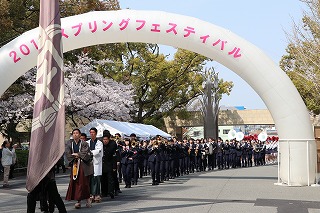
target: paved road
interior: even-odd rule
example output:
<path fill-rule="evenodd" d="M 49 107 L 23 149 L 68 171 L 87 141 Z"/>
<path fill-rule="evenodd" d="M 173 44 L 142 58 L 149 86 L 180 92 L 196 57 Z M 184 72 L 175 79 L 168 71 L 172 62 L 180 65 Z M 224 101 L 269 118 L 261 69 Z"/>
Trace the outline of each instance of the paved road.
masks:
<path fill-rule="evenodd" d="M 277 212 L 282 213 L 286 212 L 291 213 L 320 213 L 320 187 L 293 187 L 275 186 L 274 184 L 277 180 L 277 166 L 267 166 L 263 167 L 257 167 L 237 169 L 198 173 L 174 179 L 162 184 L 158 186 L 152 186 L 149 176 L 144 178 L 137 185 L 130 189 L 126 189 L 121 186 L 123 193 L 113 200 L 109 198 L 104 198 L 102 203 L 96 204 L 90 209 L 84 208 L 77 210 L 73 208 L 74 202 L 65 202 L 68 212 L 78 212 L 82 213 L 91 212 L 118 212 L 131 213 L 150 212 L 195 213 L 210 212 L 221 213 L 234 212 L 257 213 L 273 213 Z M 25 179 L 21 177 L 11 181 L 12 189 L 0 189 L 0 212 L 7 212 L 14 213 L 26 212 L 26 200 Z M 61 175 L 57 177 L 58 188 L 64 199 L 68 185 L 69 177 L 66 175 Z"/>

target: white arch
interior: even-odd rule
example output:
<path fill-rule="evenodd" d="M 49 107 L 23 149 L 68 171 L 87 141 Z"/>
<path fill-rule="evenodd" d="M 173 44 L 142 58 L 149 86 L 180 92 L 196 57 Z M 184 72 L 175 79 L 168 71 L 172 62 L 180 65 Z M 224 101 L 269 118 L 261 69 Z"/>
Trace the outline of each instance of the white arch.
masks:
<path fill-rule="evenodd" d="M 162 12 L 151 11 L 120 10 L 122 11 L 97 11 L 62 19 L 62 27 L 65 33 L 63 43 L 65 52 L 82 47 L 105 43 L 134 42 L 157 43 L 182 48 L 199 53 L 213 59 L 232 70 L 245 80 L 257 93 L 262 99 L 270 111 L 275 122 L 280 138 L 289 139 L 289 143 L 280 143 L 281 155 L 280 177 L 283 182 L 292 185 L 304 185 L 315 182 L 315 170 L 316 156 L 313 132 L 307 109 L 295 87 L 285 73 L 268 57 L 259 49 L 230 31 L 195 18 Z M 38 32 L 36 28 L 25 33 L 0 49 L 0 95 L 4 92 L 14 81 L 29 69 L 36 65 L 36 44 Z M 311 151 L 307 155 L 307 146 Z M 305 142 L 310 139 L 312 143 Z M 290 141 L 297 139 L 299 141 Z"/>

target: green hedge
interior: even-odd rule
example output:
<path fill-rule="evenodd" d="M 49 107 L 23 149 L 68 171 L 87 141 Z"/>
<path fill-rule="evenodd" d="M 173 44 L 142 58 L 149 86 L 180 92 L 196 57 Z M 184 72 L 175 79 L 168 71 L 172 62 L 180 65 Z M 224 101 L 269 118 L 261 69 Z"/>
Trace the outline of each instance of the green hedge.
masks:
<path fill-rule="evenodd" d="M 17 168 L 22 168 L 27 167 L 28 163 L 28 156 L 29 150 L 16 150 L 17 160 L 18 161 L 16 167 Z"/>

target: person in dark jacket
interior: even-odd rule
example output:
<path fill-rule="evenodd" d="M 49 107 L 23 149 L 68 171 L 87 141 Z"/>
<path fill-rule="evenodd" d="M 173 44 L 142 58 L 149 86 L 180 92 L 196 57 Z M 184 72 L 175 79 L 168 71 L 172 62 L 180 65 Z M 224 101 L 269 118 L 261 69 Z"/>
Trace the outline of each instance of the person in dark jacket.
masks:
<path fill-rule="evenodd" d="M 131 142 L 133 155 L 132 154 L 133 164 L 133 173 L 132 177 L 133 177 L 132 181 L 132 185 L 137 185 L 138 180 L 139 176 L 139 166 L 141 158 L 142 152 L 142 151 L 139 146 L 139 142 L 135 141 L 133 141 Z"/>
<path fill-rule="evenodd" d="M 236 167 L 241 167 L 241 162 L 242 150 L 241 143 L 238 141 L 236 141 L 235 143 L 236 145 L 236 149 L 235 147 L 236 151 Z"/>
<path fill-rule="evenodd" d="M 103 133 L 103 151 L 102 168 L 101 189 L 101 190 L 103 196 L 110 195 L 111 198 L 114 199 L 114 190 L 115 192 L 114 186 L 115 186 L 114 182 L 114 178 L 113 173 L 114 175 L 114 168 L 116 171 L 116 159 L 113 157 L 116 155 L 117 145 L 115 141 L 110 139 L 112 137 L 111 136 L 110 132 L 105 130 Z"/>
<path fill-rule="evenodd" d="M 230 164 L 232 168 L 236 168 L 236 157 L 237 153 L 236 148 L 236 142 L 235 144 L 234 140 L 232 140 L 228 143 L 230 144 Z"/>
<path fill-rule="evenodd" d="M 113 174 L 114 184 L 114 188 L 115 192 L 114 192 L 116 196 L 120 193 L 122 193 L 122 191 L 120 189 L 120 185 L 118 175 L 118 171 L 120 167 L 121 163 L 121 156 L 122 146 L 117 146 L 117 148 L 116 152 L 114 156 L 114 161 Z"/>
<path fill-rule="evenodd" d="M 160 165 L 159 150 L 159 146 L 158 141 L 154 140 L 152 142 L 152 147 L 149 148 L 148 152 L 149 156 L 148 160 L 151 171 L 152 183 L 152 185 L 159 185 L 160 179 Z"/>
<path fill-rule="evenodd" d="M 230 164 L 231 160 L 230 162 L 230 145 L 228 140 L 226 140 L 224 146 L 224 163 L 225 161 L 224 166 L 225 164 L 224 168 L 229 169 L 231 165 Z"/>
<path fill-rule="evenodd" d="M 248 166 L 252 167 L 253 162 L 252 161 L 253 151 L 253 147 L 250 141 L 247 141 L 248 147 Z"/>
<path fill-rule="evenodd" d="M 123 177 L 125 184 L 125 188 L 131 188 L 132 171 L 133 161 L 133 157 L 132 159 L 133 153 L 132 148 L 130 144 L 130 140 L 129 139 L 125 139 L 125 144 L 123 147 L 121 154 L 121 165 Z"/>
<path fill-rule="evenodd" d="M 218 169 L 223 169 L 223 158 L 224 146 L 223 141 L 219 138 L 216 146 L 217 160 Z"/>
<path fill-rule="evenodd" d="M 149 169 L 148 162 L 148 143 L 147 141 L 143 141 L 143 144 L 141 148 L 142 152 L 143 160 L 143 176 L 147 176 L 148 172 L 148 167 Z"/>
<path fill-rule="evenodd" d="M 241 159 L 242 165 L 241 163 L 242 167 L 247 167 L 248 165 L 248 160 L 247 162 L 248 158 L 248 151 L 249 147 L 247 143 L 244 141 L 240 142 L 242 143 L 241 145 L 242 151 L 242 155 Z"/>

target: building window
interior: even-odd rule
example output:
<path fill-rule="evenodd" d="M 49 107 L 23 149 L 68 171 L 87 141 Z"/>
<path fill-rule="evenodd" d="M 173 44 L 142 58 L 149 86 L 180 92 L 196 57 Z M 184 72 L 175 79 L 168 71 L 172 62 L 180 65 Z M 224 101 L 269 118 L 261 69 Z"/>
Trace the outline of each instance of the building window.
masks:
<path fill-rule="evenodd" d="M 194 131 L 193 134 L 195 136 L 200 136 L 200 131 Z"/>
<path fill-rule="evenodd" d="M 223 134 L 228 134 L 230 130 L 228 129 L 224 129 L 223 132 Z"/>

